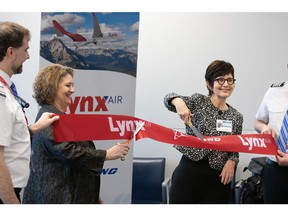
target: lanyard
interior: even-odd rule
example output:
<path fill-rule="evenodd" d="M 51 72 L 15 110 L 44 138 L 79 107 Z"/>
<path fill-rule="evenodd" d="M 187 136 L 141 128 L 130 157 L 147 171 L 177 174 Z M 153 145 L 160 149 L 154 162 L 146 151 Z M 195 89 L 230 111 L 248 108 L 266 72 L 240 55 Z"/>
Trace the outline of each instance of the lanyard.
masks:
<path fill-rule="evenodd" d="M 9 89 L 11 93 L 17 101 L 18 101 L 16 97 L 13 93 L 12 90 L 4 79 L 0 76 L 0 81 Z M 24 107 L 20 104 L 22 106 L 22 110 L 24 114 L 26 121 L 27 125 L 28 124 L 28 120 L 25 114 Z"/>
<path fill-rule="evenodd" d="M 11 94 L 15 97 L 10 87 L 4 79 L 0 76 L 0 81 L 10 90 Z"/>
<path fill-rule="evenodd" d="M 11 93 L 14 97 L 19 103 L 21 105 L 22 109 L 27 108 L 30 106 L 29 103 L 28 103 L 23 99 L 16 93 L 15 95 L 13 91 L 11 88 L 12 87 L 9 87 L 6 81 L 0 76 L 0 81 L 9 89 Z M 15 86 L 13 83 L 12 84 Z"/>

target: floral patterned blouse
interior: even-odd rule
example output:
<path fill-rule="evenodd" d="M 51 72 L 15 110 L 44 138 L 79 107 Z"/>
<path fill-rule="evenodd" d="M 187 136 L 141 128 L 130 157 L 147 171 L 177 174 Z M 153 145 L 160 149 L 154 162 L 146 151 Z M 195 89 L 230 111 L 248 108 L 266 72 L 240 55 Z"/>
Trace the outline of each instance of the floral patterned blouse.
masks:
<path fill-rule="evenodd" d="M 181 96 L 175 93 L 168 93 L 164 98 L 164 103 L 166 108 L 172 112 L 176 112 L 175 106 L 171 104 L 171 100 L 177 97 L 182 98 L 185 102 L 188 108 L 193 114 L 191 117 L 192 124 L 197 128 L 199 132 L 205 136 L 220 136 L 240 134 L 242 133 L 243 115 L 234 108 L 228 104 L 228 110 L 222 111 L 215 107 L 210 100 L 210 97 L 196 93 L 191 96 Z M 209 164 L 212 169 L 218 170 L 222 170 L 222 169 L 228 159 L 235 161 L 237 165 L 239 161 L 239 152 L 227 152 L 216 150 L 196 148 L 184 146 L 174 145 L 174 147 L 187 157 L 193 161 L 197 161 L 203 159 L 206 155 L 208 158 Z M 232 122 L 232 132 L 216 131 L 216 120 L 228 120 Z M 190 127 L 186 126 L 186 133 L 190 135 L 195 135 Z"/>

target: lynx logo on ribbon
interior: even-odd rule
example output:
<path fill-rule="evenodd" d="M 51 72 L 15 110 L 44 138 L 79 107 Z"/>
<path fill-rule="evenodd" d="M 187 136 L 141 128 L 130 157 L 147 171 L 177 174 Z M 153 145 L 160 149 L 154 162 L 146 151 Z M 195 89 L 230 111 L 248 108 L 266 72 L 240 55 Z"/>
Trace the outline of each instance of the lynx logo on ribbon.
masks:
<path fill-rule="evenodd" d="M 250 151 L 251 150 L 252 150 L 253 147 L 266 148 L 267 148 L 266 143 L 265 145 L 265 140 L 261 138 L 245 138 L 245 140 L 240 136 L 237 137 L 240 139 L 244 146 L 248 146 Z"/>
<path fill-rule="evenodd" d="M 119 132 L 119 136 L 122 137 L 124 136 L 126 132 L 132 132 L 136 130 L 136 128 L 140 126 L 143 122 L 144 121 L 130 120 L 126 120 L 128 121 L 123 120 L 119 121 L 120 120 L 116 120 L 114 123 L 112 117 L 108 117 L 108 120 L 111 132 Z M 144 127 L 142 127 L 138 130 L 145 130 Z"/>
<path fill-rule="evenodd" d="M 55 140 L 62 141 L 74 141 L 87 139 L 98 140 L 130 139 L 134 135 L 136 141 L 143 138 L 149 138 L 166 144 L 170 144 L 186 146 L 198 148 L 203 148 L 226 151 L 276 155 L 277 153 L 277 147 L 274 138 L 268 134 L 252 134 L 230 135 L 224 136 L 204 137 L 203 141 L 194 136 L 188 135 L 145 120 L 130 116 L 118 115 L 79 115 L 75 114 L 73 115 L 60 115 L 60 120 L 54 123 L 54 134 Z M 118 122 L 119 127 L 115 127 L 116 133 L 111 133 L 111 123 Z M 133 131 L 138 127 L 137 133 Z"/>
<path fill-rule="evenodd" d="M 179 138 L 189 136 L 187 134 L 174 130 L 174 140 L 178 140 Z"/>

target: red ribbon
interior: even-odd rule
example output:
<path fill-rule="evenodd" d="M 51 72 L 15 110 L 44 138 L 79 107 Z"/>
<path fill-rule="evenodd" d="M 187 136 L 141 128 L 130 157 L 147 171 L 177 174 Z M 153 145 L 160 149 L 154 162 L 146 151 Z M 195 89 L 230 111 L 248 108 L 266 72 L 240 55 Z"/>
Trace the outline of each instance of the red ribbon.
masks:
<path fill-rule="evenodd" d="M 194 136 L 189 135 L 142 119 L 130 116 L 118 115 L 108 115 L 74 114 L 60 114 L 60 119 L 53 124 L 54 132 L 54 137 L 56 142 L 71 141 L 96 140 L 106 140 L 127 139 L 131 139 L 136 128 L 143 122 L 146 123 L 135 136 L 136 140 L 144 138 L 149 138 L 163 143 L 186 146 L 198 148 L 202 148 L 234 152 L 239 152 L 272 155 L 277 155 L 277 147 L 272 136 L 267 134 L 248 134 L 208 137 L 210 136 L 204 136 L 204 140 L 201 140 Z"/>

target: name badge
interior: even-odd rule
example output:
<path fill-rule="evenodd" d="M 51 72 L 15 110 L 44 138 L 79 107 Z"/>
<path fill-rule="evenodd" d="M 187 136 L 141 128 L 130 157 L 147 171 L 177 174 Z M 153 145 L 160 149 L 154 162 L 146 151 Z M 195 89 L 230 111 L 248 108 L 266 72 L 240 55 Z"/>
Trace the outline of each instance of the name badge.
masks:
<path fill-rule="evenodd" d="M 232 132 L 232 121 L 230 120 L 221 120 L 217 119 L 216 124 L 216 129 L 217 131 L 226 132 Z"/>

